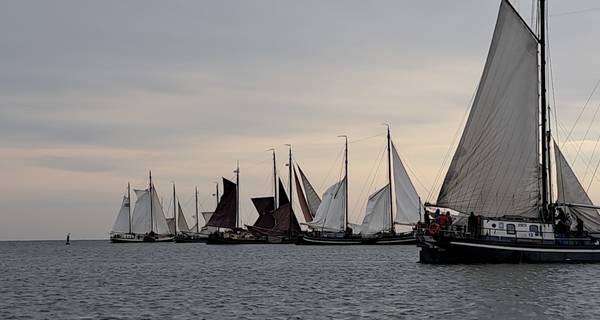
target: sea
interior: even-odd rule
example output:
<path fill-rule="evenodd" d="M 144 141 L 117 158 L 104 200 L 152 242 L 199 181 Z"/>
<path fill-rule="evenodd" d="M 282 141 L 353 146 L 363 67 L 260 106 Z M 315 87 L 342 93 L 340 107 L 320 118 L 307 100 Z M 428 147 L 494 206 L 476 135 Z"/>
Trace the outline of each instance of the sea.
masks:
<path fill-rule="evenodd" d="M 103 241 L 74 241 L 68 246 L 62 241 L 28 241 L 0 242 L 0 319 L 419 319 L 600 319 L 600 264 L 574 264 L 428 265 L 418 263 L 418 248 L 414 246 L 346 246 L 246 245 L 209 245 L 196 243 L 113 244 Z"/>

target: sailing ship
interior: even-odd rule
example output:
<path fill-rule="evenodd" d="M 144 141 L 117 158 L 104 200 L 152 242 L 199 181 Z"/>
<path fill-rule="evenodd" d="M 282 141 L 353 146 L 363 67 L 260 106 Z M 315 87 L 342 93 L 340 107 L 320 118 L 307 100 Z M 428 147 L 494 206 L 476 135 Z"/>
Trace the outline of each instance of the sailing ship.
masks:
<path fill-rule="evenodd" d="M 110 234 L 110 241 L 116 243 L 145 242 L 165 242 L 173 240 L 173 235 L 169 229 L 165 215 L 157 193 L 152 181 L 152 176 L 150 171 L 148 189 L 140 190 L 134 190 L 137 198 L 134 209 L 132 214 L 130 203 L 131 196 L 130 191 L 130 186 L 128 183 L 128 194 L 123 199 L 122 204 Z"/>
<path fill-rule="evenodd" d="M 347 189 L 348 173 L 348 154 L 347 137 L 344 152 L 345 175 L 343 179 L 327 189 L 323 196 L 323 201 L 318 209 L 314 219 L 306 224 L 313 230 L 301 238 L 298 244 L 333 245 L 396 244 L 416 244 L 414 231 L 401 232 L 397 233 L 395 226 L 400 225 L 413 227 L 421 220 L 423 209 L 420 199 L 409 176 L 391 139 L 391 133 L 388 125 L 387 138 L 388 183 L 369 196 L 363 221 L 361 225 L 351 225 L 348 221 L 348 193 Z M 396 219 L 394 219 L 393 203 L 395 198 L 396 206 Z M 359 234 L 352 234 L 353 230 L 360 230 Z"/>
<path fill-rule="evenodd" d="M 174 241 L 177 243 L 189 243 L 198 242 L 203 243 L 207 241 L 208 235 L 210 232 L 208 227 L 203 227 L 201 231 L 200 227 L 199 218 L 198 195 L 198 190 L 196 186 L 195 191 L 195 220 L 196 222 L 194 226 L 188 228 L 187 222 L 183 213 L 180 206 L 178 214 L 179 216 L 179 221 L 184 221 L 180 228 L 180 232 L 175 236 Z M 212 217 L 212 212 L 202 212 L 205 221 L 209 221 L 211 215 Z"/>
<path fill-rule="evenodd" d="M 438 196 L 436 206 L 458 211 L 463 216 L 447 229 L 435 223 L 419 231 L 420 261 L 426 263 L 600 262 L 600 241 L 593 234 L 600 231 L 600 215 L 564 157 L 557 143 L 553 142 L 549 124 L 546 85 L 546 1 L 539 0 L 539 34 L 535 33 L 507 0 L 502 0 L 485 67 L 463 132 Z M 568 216 L 577 223 L 577 231 L 564 230 Z M 553 202 L 552 171 L 556 177 L 557 197 Z M 554 166 L 551 165 L 552 148 L 554 155 Z"/>

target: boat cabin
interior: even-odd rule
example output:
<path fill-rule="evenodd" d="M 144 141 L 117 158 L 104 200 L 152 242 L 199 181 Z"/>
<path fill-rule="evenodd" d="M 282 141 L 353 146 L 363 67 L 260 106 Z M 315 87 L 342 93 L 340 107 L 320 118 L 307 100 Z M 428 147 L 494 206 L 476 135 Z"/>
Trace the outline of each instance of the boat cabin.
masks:
<path fill-rule="evenodd" d="M 512 239 L 527 240 L 525 239 L 534 240 L 554 240 L 555 238 L 553 225 L 548 223 L 508 220 L 490 219 L 484 218 L 482 220 L 481 231 L 481 235 L 485 236 Z"/>

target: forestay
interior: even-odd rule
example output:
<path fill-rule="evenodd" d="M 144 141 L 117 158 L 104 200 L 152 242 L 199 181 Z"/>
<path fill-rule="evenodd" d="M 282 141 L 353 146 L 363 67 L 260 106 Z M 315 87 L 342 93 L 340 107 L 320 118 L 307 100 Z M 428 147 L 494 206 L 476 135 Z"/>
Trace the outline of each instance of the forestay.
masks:
<path fill-rule="evenodd" d="M 130 223 L 129 219 L 130 202 L 127 196 L 124 196 L 120 209 L 112 229 L 112 232 L 123 233 L 128 233 L 129 231 Z"/>
<path fill-rule="evenodd" d="M 498 217 L 506 215 L 516 215 L 526 217 L 538 217 L 539 178 L 538 155 L 538 115 L 539 109 L 538 94 L 537 39 L 511 5 L 506 1 L 502 1 L 491 45 L 485 66 L 471 110 L 458 146 L 446 175 L 437 200 L 437 205 L 450 208 L 465 213 L 473 212 L 489 217 Z"/>
<path fill-rule="evenodd" d="M 345 218 L 345 208 L 346 198 L 345 193 L 346 183 L 346 179 L 344 179 L 329 187 L 323 195 L 323 199 L 317 211 L 314 220 L 306 224 L 315 230 L 338 232 L 345 230 L 344 222 Z"/>
<path fill-rule="evenodd" d="M 396 207 L 396 212 L 395 223 L 409 225 L 416 224 L 421 218 L 423 214 L 423 208 L 418 194 L 406 170 L 394 145 L 392 143 L 392 159 L 393 167 L 394 187 Z"/>
<path fill-rule="evenodd" d="M 391 189 L 389 184 L 369 196 L 363 221 L 360 227 L 360 233 L 364 235 L 376 234 L 385 230 L 390 230 L 391 226 L 390 215 L 390 195 Z"/>
<path fill-rule="evenodd" d="M 594 206 L 591 200 L 557 145 L 555 143 L 554 150 L 556 165 L 556 170 L 558 198 L 557 203 L 567 203 Z M 584 227 L 586 231 L 596 232 L 600 232 L 600 216 L 597 209 L 572 206 L 566 208 L 569 213 L 573 214 L 584 222 Z M 574 226 L 576 221 L 572 221 Z"/>

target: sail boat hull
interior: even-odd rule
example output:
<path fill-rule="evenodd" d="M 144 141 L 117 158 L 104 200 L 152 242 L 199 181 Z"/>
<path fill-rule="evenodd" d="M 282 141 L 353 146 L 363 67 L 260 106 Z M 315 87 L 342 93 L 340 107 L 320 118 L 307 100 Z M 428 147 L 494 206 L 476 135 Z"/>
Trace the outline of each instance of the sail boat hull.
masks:
<path fill-rule="evenodd" d="M 521 243 L 510 243 L 494 241 L 442 238 L 434 239 L 430 237 L 419 237 L 419 246 L 421 247 L 419 255 L 419 262 L 433 264 L 480 263 L 583 263 L 600 262 L 600 245 L 591 244 L 587 245 L 565 245 Z"/>
<path fill-rule="evenodd" d="M 166 242 L 173 242 L 174 238 L 171 236 L 154 235 L 140 234 L 128 234 L 114 233 L 110 235 L 110 241 L 113 243 L 143 243 Z"/>

